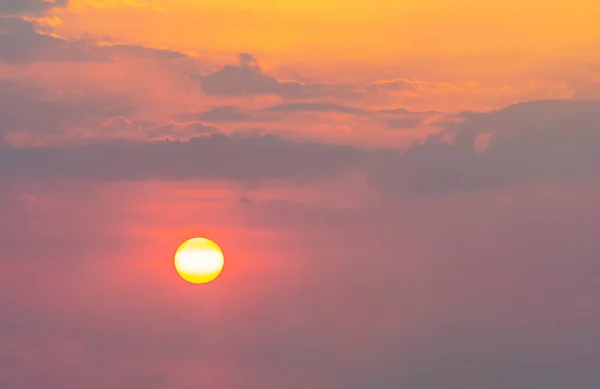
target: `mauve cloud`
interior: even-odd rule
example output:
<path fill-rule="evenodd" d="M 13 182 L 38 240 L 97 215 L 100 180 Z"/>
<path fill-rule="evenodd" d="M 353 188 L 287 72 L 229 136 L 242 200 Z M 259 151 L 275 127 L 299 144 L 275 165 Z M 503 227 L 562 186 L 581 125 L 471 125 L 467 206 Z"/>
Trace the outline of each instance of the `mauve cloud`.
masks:
<path fill-rule="evenodd" d="M 204 111 L 189 112 L 187 113 L 176 115 L 174 119 L 185 121 L 200 121 L 212 123 L 240 123 L 263 122 L 273 121 L 273 118 L 263 114 L 246 110 L 236 106 L 228 105 L 220 105 Z"/>
<path fill-rule="evenodd" d="M 233 106 L 220 106 L 199 114 L 199 119 L 210 122 L 229 122 L 244 121 L 251 120 L 252 117 L 248 114 Z"/>
<path fill-rule="evenodd" d="M 300 103 L 289 103 L 272 106 L 267 108 L 266 111 L 271 112 L 291 113 L 304 112 L 334 112 L 359 115 L 368 112 L 358 107 L 354 107 L 328 102 L 302 102 Z"/>
<path fill-rule="evenodd" d="M 99 46 L 97 42 L 90 40 L 67 40 L 39 32 L 35 22 L 26 20 L 0 17 L 0 60 L 13 65 L 45 61 L 50 62 L 67 62 L 71 63 L 88 62 L 111 62 L 113 57 L 124 54 L 133 57 L 164 61 L 175 60 L 190 60 L 184 54 L 169 50 L 148 48 L 134 45 L 124 45 L 120 44 Z"/>
<path fill-rule="evenodd" d="M 194 75 L 193 79 L 200 83 L 200 88 L 206 95 L 228 96 L 269 95 L 267 94 L 279 95 L 286 98 L 309 98 L 330 96 L 343 97 L 348 97 L 352 94 L 348 87 L 342 86 L 318 84 L 308 84 L 295 81 L 283 81 L 265 73 L 254 56 L 247 53 L 238 53 L 238 65 L 227 65 L 214 73 L 202 75 L 198 74 Z"/>
<path fill-rule="evenodd" d="M 263 73 L 256 60 L 250 54 L 238 53 L 239 66 L 227 65 L 220 70 L 212 74 L 197 77 L 201 84 L 202 91 L 207 94 L 222 95 L 243 95 L 281 93 L 286 89 L 286 85 L 282 85 L 279 81 L 272 77 Z"/>
<path fill-rule="evenodd" d="M 454 135 L 455 139 L 451 142 L 444 140 L 444 134 L 429 137 L 424 144 L 415 144 L 404 153 L 390 154 L 373 173 L 373 183 L 385 193 L 401 195 L 422 195 L 441 194 L 457 191 L 488 189 L 527 184 L 545 180 L 556 181 L 564 184 L 596 182 L 600 177 L 600 171 L 596 168 L 600 163 L 600 101 L 549 100 L 515 104 L 504 109 L 487 113 L 466 112 L 460 115 L 461 122 L 446 124 L 446 133 Z M 483 153 L 475 150 L 476 137 L 486 133 L 491 137 Z"/>
<path fill-rule="evenodd" d="M 445 133 L 431 136 L 422 144 L 416 144 L 403 152 L 370 150 L 309 142 L 301 143 L 276 136 L 232 135 L 219 134 L 217 128 L 200 123 L 171 124 L 154 128 L 154 137 L 167 137 L 171 134 L 211 134 L 185 142 L 108 142 L 77 147 L 5 148 L 1 150 L 5 174 L 34 177 L 49 175 L 83 179 L 110 180 L 160 178 L 171 179 L 206 178 L 237 181 L 329 176 L 352 171 L 368 171 L 372 187 L 386 194 L 406 196 L 442 195 L 457 191 L 479 190 L 518 186 L 546 180 L 567 184 L 582 184 L 598 181 L 600 174 L 595 167 L 600 163 L 600 134 L 596 129 L 600 123 L 599 101 L 574 101 L 567 100 L 523 103 L 490 113 L 463 113 L 461 123 L 447 123 Z M 70 117 L 52 109 L 47 118 L 36 116 L 48 126 L 51 117 L 57 126 Z M 491 136 L 484 151 L 475 150 L 475 141 L 483 133 Z M 24 110 L 20 108 L 7 110 L 7 116 Z M 455 135 L 451 142 L 444 140 L 445 135 Z M 90 116 L 80 109 L 74 121 L 81 115 Z"/>
<path fill-rule="evenodd" d="M 0 18 L 0 59 L 11 64 L 26 63 L 40 61 L 76 62 L 87 61 L 97 61 L 105 62 L 110 59 L 100 51 L 85 43 L 68 41 L 51 36 L 39 33 L 36 29 L 35 23 L 28 21 L 18 19 Z"/>
<path fill-rule="evenodd" d="M 86 180 L 128 180 L 165 179 L 169 180 L 202 179 L 257 181 L 276 179 L 312 179 L 336 173 L 351 171 L 357 167 L 366 156 L 366 152 L 347 146 L 332 146 L 315 143 L 290 141 L 274 135 L 266 136 L 210 134 L 184 142 L 176 141 L 143 142 L 115 141 L 89 144 L 82 146 L 16 148 L 10 147 L 0 148 L 0 174 L 6 177 L 21 178 L 64 178 Z"/>
<path fill-rule="evenodd" d="M 220 133 L 219 128 L 199 122 L 190 122 L 188 123 L 173 123 L 145 129 L 144 135 L 156 139 L 183 139 L 188 140 L 202 135 L 211 134 L 215 135 Z"/>
<path fill-rule="evenodd" d="M 3 119 L 0 123 L 0 144 L 7 134 L 13 134 L 17 136 L 24 134 L 51 134 L 64 133 L 76 126 L 88 125 L 92 126 L 103 120 L 111 117 L 124 115 L 132 111 L 131 106 L 120 97 L 107 96 L 92 90 L 74 91 L 67 91 L 38 87 L 28 83 L 15 82 L 0 80 L 0 100 L 4 102 L 0 107 L 0 115 Z"/>
<path fill-rule="evenodd" d="M 69 4 L 69 0 L 56 0 L 52 1 L 42 0 L 0 0 L 0 14 L 14 15 L 23 14 L 33 14 L 35 15 L 44 13 L 52 8 L 59 7 L 64 7 Z"/>
<path fill-rule="evenodd" d="M 385 80 L 381 80 L 369 83 L 367 87 L 369 89 L 376 90 L 399 91 L 419 91 L 423 90 L 430 91 L 434 91 L 455 92 L 460 91 L 460 88 L 448 82 L 436 82 L 417 80 L 411 80 L 404 78 L 394 78 L 396 79 Z"/>
<path fill-rule="evenodd" d="M 204 111 L 194 111 L 174 116 L 175 120 L 188 121 L 200 121 L 212 123 L 253 123 L 260 122 L 265 123 L 278 121 L 285 122 L 293 115 L 302 114 L 335 114 L 339 113 L 373 119 L 377 122 L 385 122 L 388 129 L 405 129 L 414 128 L 424 123 L 425 121 L 441 114 L 434 111 L 411 111 L 403 108 L 382 110 L 376 110 L 328 101 L 313 100 L 315 101 L 292 102 L 277 104 L 251 110 L 232 105 L 223 105 L 214 107 Z"/>

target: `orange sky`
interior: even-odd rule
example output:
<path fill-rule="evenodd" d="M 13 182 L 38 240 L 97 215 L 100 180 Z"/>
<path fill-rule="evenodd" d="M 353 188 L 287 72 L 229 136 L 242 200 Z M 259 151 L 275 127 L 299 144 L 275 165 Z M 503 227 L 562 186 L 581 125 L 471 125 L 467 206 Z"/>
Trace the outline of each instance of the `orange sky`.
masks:
<path fill-rule="evenodd" d="M 181 51 L 194 57 L 205 73 L 236 62 L 235 53 L 245 52 L 254 54 L 267 74 L 286 80 L 297 80 L 330 84 L 354 84 L 358 90 L 367 83 L 398 78 L 454 85 L 454 90 L 432 92 L 424 90 L 412 94 L 409 101 L 397 95 L 370 95 L 364 103 L 381 108 L 403 106 L 420 110 L 433 109 L 447 111 L 499 108 L 510 104 L 537 98 L 568 98 L 598 76 L 588 69 L 600 60 L 600 3 L 592 0 L 575 0 L 566 5 L 561 1 L 519 1 L 439 0 L 407 1 L 385 0 L 374 2 L 364 0 L 346 1 L 342 7 L 334 0 L 277 2 L 262 0 L 249 2 L 244 0 L 210 1 L 175 0 L 170 1 L 92 0 L 73 0 L 67 9 L 55 9 L 49 13 L 46 30 L 69 39 L 81 38 Z M 150 61 L 140 66 L 122 57 L 117 66 L 100 68 L 100 73 L 116 79 L 109 83 L 95 79 L 111 89 L 120 86 L 133 91 L 127 84 L 139 78 L 141 83 L 157 85 L 141 88 L 165 91 L 162 93 L 139 93 L 137 99 L 155 99 L 161 110 L 173 100 L 168 91 L 178 94 L 181 105 L 200 108 L 208 103 L 207 99 L 192 99 L 185 81 L 169 70 L 163 71 Z M 82 66 L 80 84 L 87 82 Z"/>
<path fill-rule="evenodd" d="M 59 31 L 71 37 L 84 33 L 111 37 L 117 40 L 200 53 L 207 51 L 221 54 L 233 51 L 249 51 L 270 56 L 275 61 L 305 61 L 312 62 L 351 61 L 366 65 L 385 66 L 386 62 L 417 58 L 445 58 L 486 57 L 494 61 L 499 57 L 504 67 L 524 56 L 541 60 L 567 57 L 583 60 L 598 58 L 593 49 L 598 47 L 600 4 L 594 0 L 554 1 L 540 0 L 524 1 L 436 0 L 412 1 L 383 0 L 376 2 L 364 0 L 346 1 L 342 7 L 336 0 L 312 0 L 277 2 L 264 0 L 248 2 L 244 0 L 210 1 L 183 0 L 159 1 L 119 1 L 79 0 L 73 2 L 66 13 L 59 15 L 65 21 Z"/>
<path fill-rule="evenodd" d="M 505 2 L 501 4 L 465 1 L 381 2 L 375 7 L 368 1 L 354 1 L 337 8 L 335 1 L 286 2 L 278 5 L 263 1 L 248 3 L 243 1 L 205 2 L 175 0 L 171 2 L 96 1 L 74 0 L 67 9 L 54 9 L 40 23 L 40 29 L 55 36 L 72 40 L 82 39 L 105 44 L 128 44 L 179 51 L 192 55 L 192 62 L 166 62 L 136 57 L 125 51 L 113 54 L 110 62 L 82 62 L 70 67 L 60 62 L 38 61 L 24 67 L 0 66 L 0 73 L 9 79 L 28 80 L 52 88 L 76 90 L 86 93 L 102 92 L 120 96 L 138 108 L 125 119 L 170 123 L 178 115 L 209 110 L 220 105 L 241 105 L 247 109 L 259 110 L 289 101 L 286 97 L 269 94 L 246 96 L 212 96 L 199 94 L 189 75 L 195 72 L 205 75 L 237 62 L 236 53 L 245 52 L 253 54 L 267 76 L 284 80 L 296 80 L 307 84 L 346 85 L 346 96 L 316 96 L 315 100 L 371 110 L 403 108 L 416 111 L 456 112 L 469 109 L 487 110 L 533 99 L 570 97 L 598 78 L 588 67 L 596 62 L 595 45 L 600 29 L 593 21 L 599 9 L 596 3 L 576 2 L 566 8 L 557 3 Z M 435 131 L 437 127 L 414 125 L 401 131 L 389 131 L 385 126 L 387 118 L 336 112 L 304 112 L 301 121 L 296 121 L 293 114 L 280 120 L 259 123 L 262 129 L 295 133 L 313 139 L 341 141 L 345 143 L 405 145 Z M 222 123 L 221 129 L 234 132 L 258 125 L 243 123 Z M 36 143 L 21 132 L 10 136 L 11 142 Z M 90 130 L 72 129 L 70 137 L 89 137 Z M 387 88 L 395 79 L 403 85 L 400 89 Z M 433 113 L 423 123 L 433 123 L 436 117 Z"/>

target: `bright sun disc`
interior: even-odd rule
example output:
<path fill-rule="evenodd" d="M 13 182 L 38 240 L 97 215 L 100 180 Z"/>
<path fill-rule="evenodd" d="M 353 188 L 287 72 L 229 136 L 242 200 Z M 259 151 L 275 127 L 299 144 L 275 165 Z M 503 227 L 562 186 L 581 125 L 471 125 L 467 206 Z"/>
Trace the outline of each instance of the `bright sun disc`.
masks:
<path fill-rule="evenodd" d="M 174 262 L 176 270 L 183 279 L 194 284 L 202 284 L 211 282 L 218 277 L 222 270 L 224 265 L 224 257 L 222 251 L 216 243 L 206 238 L 193 238 L 183 243 L 176 252 Z"/>

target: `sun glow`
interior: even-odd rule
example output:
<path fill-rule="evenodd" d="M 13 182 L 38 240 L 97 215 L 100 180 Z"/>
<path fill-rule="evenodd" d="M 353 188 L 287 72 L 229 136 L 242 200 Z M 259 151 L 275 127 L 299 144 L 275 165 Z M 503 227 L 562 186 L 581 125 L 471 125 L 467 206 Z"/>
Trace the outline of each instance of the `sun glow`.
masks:
<path fill-rule="evenodd" d="M 202 284 L 211 282 L 218 277 L 222 270 L 224 265 L 224 258 L 221 248 L 214 242 L 205 238 L 193 238 L 183 243 L 178 249 L 176 253 L 174 262 L 176 270 L 183 279 L 194 284 Z"/>

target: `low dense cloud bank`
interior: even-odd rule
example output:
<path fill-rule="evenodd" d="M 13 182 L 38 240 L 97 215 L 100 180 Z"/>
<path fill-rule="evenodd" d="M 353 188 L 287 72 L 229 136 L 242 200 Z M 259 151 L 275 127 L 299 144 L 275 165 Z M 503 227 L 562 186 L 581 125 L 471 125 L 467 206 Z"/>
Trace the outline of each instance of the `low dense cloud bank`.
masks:
<path fill-rule="evenodd" d="M 40 177 L 60 176 L 77 179 L 116 180 L 160 178 L 167 179 L 210 179 L 252 181 L 325 177 L 359 170 L 367 171 L 373 188 L 385 194 L 405 196 L 441 195 L 458 191 L 479 190 L 516 186 L 541 181 L 551 181 L 567 185 L 594 182 L 600 179 L 600 114 L 600 101 L 569 101 L 565 100 L 523 103 L 490 113 L 463 113 L 457 122 L 448 122 L 442 134 L 430 136 L 425 142 L 416 144 L 402 152 L 369 150 L 314 142 L 299 142 L 273 135 L 224 135 L 214 127 L 200 126 L 206 135 L 183 142 L 176 141 L 142 142 L 116 141 L 78 146 L 19 148 L 3 147 L 0 152 L 2 174 L 20 177 Z M 213 118 L 233 114 L 229 109 L 212 111 Z M 487 136 L 487 143 L 481 151 L 475 147 L 480 136 Z"/>
<path fill-rule="evenodd" d="M 289 141 L 273 135 L 259 136 L 228 136 L 221 133 L 189 139 L 185 142 L 175 141 L 140 142 L 116 141 L 74 147 L 6 148 L 0 149 L 0 171 L 4 174 L 18 177 L 45 178 L 55 177 L 86 180 L 203 179 L 258 181 L 273 179 L 295 179 L 316 178 L 355 169 L 365 157 L 365 152 L 351 147 L 322 145 L 317 143 Z"/>

